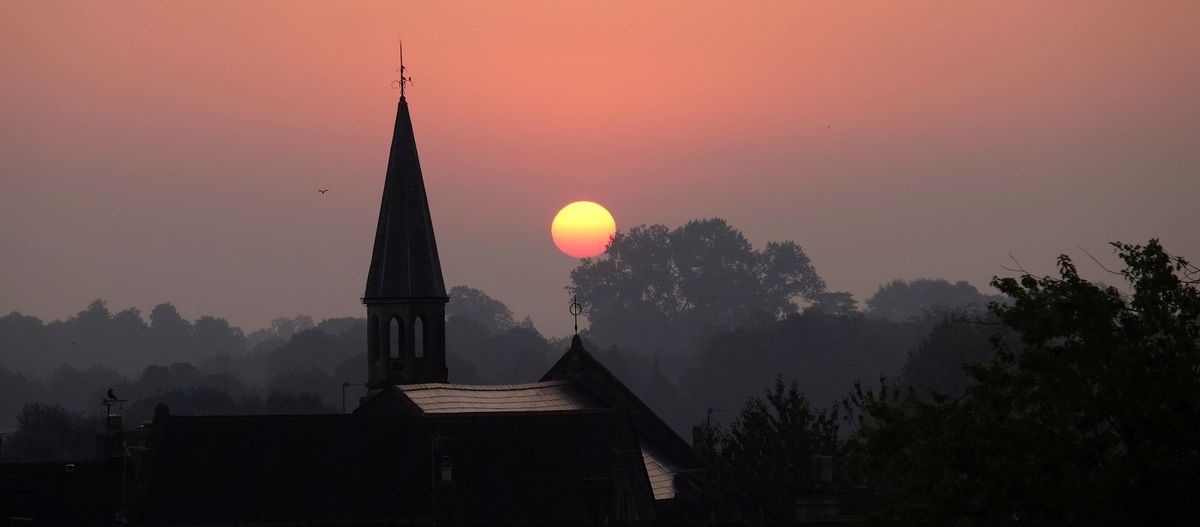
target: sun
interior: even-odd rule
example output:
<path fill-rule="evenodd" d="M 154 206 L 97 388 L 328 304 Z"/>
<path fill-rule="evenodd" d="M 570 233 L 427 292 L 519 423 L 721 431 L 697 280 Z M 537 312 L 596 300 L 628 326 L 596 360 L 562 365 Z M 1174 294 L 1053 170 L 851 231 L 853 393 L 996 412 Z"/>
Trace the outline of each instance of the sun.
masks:
<path fill-rule="evenodd" d="M 616 233 L 616 225 L 612 215 L 601 205 L 588 201 L 576 201 L 562 208 L 553 219 L 551 230 L 553 241 L 562 252 L 574 258 L 586 258 L 600 255 L 605 251 L 611 238 Z"/>

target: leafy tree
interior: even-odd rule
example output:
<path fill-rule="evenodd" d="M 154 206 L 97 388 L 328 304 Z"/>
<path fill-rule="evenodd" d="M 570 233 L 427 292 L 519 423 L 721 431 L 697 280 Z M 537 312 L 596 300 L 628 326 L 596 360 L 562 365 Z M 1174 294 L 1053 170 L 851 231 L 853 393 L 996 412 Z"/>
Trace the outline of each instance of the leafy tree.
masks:
<path fill-rule="evenodd" d="M 28 373 L 43 374 L 61 363 L 61 358 L 53 356 L 49 331 L 37 317 L 23 315 L 18 312 L 13 312 L 0 318 L 0 366 Z"/>
<path fill-rule="evenodd" d="M 934 392 L 951 397 L 957 397 L 963 394 L 972 381 L 967 371 L 967 366 L 986 363 L 993 357 L 995 339 L 1002 339 L 1008 350 L 1019 350 L 1020 343 L 1015 334 L 1000 322 L 995 316 L 962 312 L 932 315 L 942 319 L 919 344 L 910 351 L 899 380 L 900 385 L 910 388 L 919 396 L 928 396 Z"/>
<path fill-rule="evenodd" d="M 752 397 L 728 428 L 709 422 L 702 426 L 700 451 L 713 467 L 713 481 L 717 491 L 727 495 L 751 497 L 765 504 L 773 518 L 794 518 L 794 500 L 797 495 L 812 489 L 812 455 L 834 455 L 838 447 L 838 412 L 836 408 L 828 410 L 814 410 L 795 381 L 786 385 L 781 377 L 777 377 L 774 386 L 765 391 L 764 397 Z"/>
<path fill-rule="evenodd" d="M 923 316 L 932 311 L 961 311 L 965 310 L 984 311 L 990 301 L 1002 300 L 1001 297 L 984 295 L 966 281 L 960 281 L 952 284 L 943 279 L 917 279 L 911 281 L 895 280 L 882 286 L 867 301 L 867 312 L 868 316 L 896 321 L 903 321 Z"/>
<path fill-rule="evenodd" d="M 327 372 L 332 372 L 353 352 L 342 349 L 342 343 L 339 338 L 318 329 L 312 328 L 295 333 L 286 343 L 271 352 L 272 362 L 277 372 L 298 369 L 317 369 Z"/>
<path fill-rule="evenodd" d="M 348 333 L 365 335 L 367 330 L 366 317 L 337 317 L 323 320 L 315 327 L 331 335 L 342 336 Z"/>
<path fill-rule="evenodd" d="M 188 360 L 192 355 L 192 324 L 181 316 L 174 305 L 167 303 L 156 305 L 150 312 L 150 337 L 155 358 L 155 362 L 161 363 L 179 360 Z"/>
<path fill-rule="evenodd" d="M 241 329 L 231 325 L 224 319 L 208 316 L 202 316 L 194 322 L 193 338 L 200 353 L 204 356 L 211 356 L 221 354 L 243 353 L 245 344 L 245 338 Z"/>
<path fill-rule="evenodd" d="M 24 405 L 18 417 L 18 428 L 11 436 L 5 449 L 11 449 L 11 453 L 6 452 L 5 457 L 27 462 L 73 461 L 93 459 L 97 453 L 96 434 L 100 432 L 98 423 L 91 423 L 83 415 L 72 412 L 61 406 L 32 402 Z"/>
<path fill-rule="evenodd" d="M 992 280 L 994 285 L 1014 300 L 1011 305 L 992 304 L 994 314 L 1020 335 L 1022 347 L 1019 355 L 999 342 L 991 362 L 969 369 L 974 382 L 961 398 L 926 401 L 909 397 L 900 402 L 861 387 L 847 406 L 855 411 L 859 431 L 850 444 L 858 474 L 885 489 L 874 511 L 876 523 L 903 525 L 1027 524 L 1032 525 L 1192 525 L 1200 466 L 1200 296 L 1196 280 L 1200 269 L 1165 252 L 1155 239 L 1144 245 L 1113 244 L 1126 267 L 1119 273 L 1129 282 L 1133 294 L 1127 297 L 1112 287 L 1099 287 L 1081 278 L 1069 257 L 1059 257 L 1059 277 L 1024 276 Z"/>
<path fill-rule="evenodd" d="M 854 299 L 852 294 L 848 292 L 823 292 L 812 296 L 813 303 L 807 310 L 813 311 L 825 314 L 839 316 L 848 316 L 859 315 L 857 307 L 857 303 Z"/>
<path fill-rule="evenodd" d="M 898 373 L 904 365 L 905 350 L 917 345 L 932 323 L 924 320 L 900 323 L 857 316 L 836 316 L 810 310 L 762 325 L 749 326 L 713 334 L 695 354 L 690 367 L 681 379 L 681 386 L 693 405 L 693 416 L 706 407 L 734 407 L 779 375 L 800 382 L 810 400 L 822 407 L 840 401 L 853 381 L 877 377 L 882 372 Z"/>
<path fill-rule="evenodd" d="M 516 325 L 511 310 L 503 303 L 494 299 L 481 290 L 460 285 L 452 288 L 449 293 L 451 300 L 446 306 L 446 316 L 451 319 L 463 319 L 475 322 L 486 331 L 492 334 L 504 332 Z"/>
<path fill-rule="evenodd" d="M 11 429 L 16 427 L 16 419 L 24 404 L 30 401 L 43 399 L 45 394 L 41 383 L 24 375 L 10 371 L 4 368 L 0 368 L 0 428 Z"/>
<path fill-rule="evenodd" d="M 589 335 L 601 345 L 617 344 L 626 349 L 660 352 L 671 352 L 688 346 L 710 328 L 730 328 L 760 316 L 777 317 L 797 311 L 796 298 L 811 298 L 824 291 L 824 285 L 803 250 L 794 242 L 771 242 L 762 250 L 755 250 L 743 234 L 720 218 L 692 221 L 671 231 L 664 225 L 639 226 L 615 235 L 606 253 L 596 259 L 585 259 L 571 273 L 572 289 L 588 307 Z"/>
<path fill-rule="evenodd" d="M 459 382 L 518 383 L 536 379 L 548 369 L 556 355 L 555 350 L 528 318 L 500 333 L 492 333 L 481 324 L 469 318 L 453 317 L 447 321 L 447 353 L 451 376 Z"/>
<path fill-rule="evenodd" d="M 281 339 L 286 341 L 297 333 L 313 328 L 314 324 L 310 316 L 301 314 L 291 318 L 283 317 L 278 317 L 272 320 L 271 325 L 271 329 L 276 336 Z"/>

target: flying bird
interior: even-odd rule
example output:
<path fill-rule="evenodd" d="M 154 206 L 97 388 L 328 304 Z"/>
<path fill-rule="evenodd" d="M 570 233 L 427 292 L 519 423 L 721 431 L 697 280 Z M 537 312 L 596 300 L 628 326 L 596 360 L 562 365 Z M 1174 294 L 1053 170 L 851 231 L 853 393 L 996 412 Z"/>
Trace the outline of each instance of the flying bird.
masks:
<path fill-rule="evenodd" d="M 107 397 L 109 401 L 119 401 L 118 397 L 114 394 L 113 390 L 111 388 L 107 390 Z"/>
<path fill-rule="evenodd" d="M 322 194 L 324 194 L 328 192 L 330 190 L 328 189 L 318 189 L 317 191 Z"/>

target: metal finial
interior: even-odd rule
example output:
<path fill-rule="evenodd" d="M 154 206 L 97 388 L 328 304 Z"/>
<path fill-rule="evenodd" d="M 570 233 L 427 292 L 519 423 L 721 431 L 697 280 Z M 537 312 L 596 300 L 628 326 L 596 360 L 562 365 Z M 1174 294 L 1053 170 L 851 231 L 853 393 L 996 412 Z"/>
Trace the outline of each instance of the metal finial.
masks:
<path fill-rule="evenodd" d="M 569 305 L 569 311 L 574 319 L 574 329 L 575 335 L 578 335 L 578 317 L 583 311 L 583 306 L 577 302 L 577 298 L 574 294 L 571 302 Z"/>
<path fill-rule="evenodd" d="M 412 77 L 408 75 L 406 66 L 404 65 L 402 40 L 398 40 L 399 48 L 399 66 L 396 70 L 398 74 L 398 80 L 394 80 L 391 85 L 393 89 L 399 89 L 401 99 L 405 97 L 406 86 L 413 83 Z"/>

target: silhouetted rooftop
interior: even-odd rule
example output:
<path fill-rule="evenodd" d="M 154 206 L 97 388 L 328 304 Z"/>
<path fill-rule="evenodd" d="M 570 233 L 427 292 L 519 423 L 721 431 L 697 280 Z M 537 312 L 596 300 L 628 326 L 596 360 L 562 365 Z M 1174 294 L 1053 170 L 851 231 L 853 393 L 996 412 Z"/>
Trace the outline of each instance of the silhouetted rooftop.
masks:
<path fill-rule="evenodd" d="M 596 399 L 570 381 L 549 381 L 533 383 L 506 385 L 475 385 L 434 383 L 395 386 L 425 414 L 467 413 L 484 412 L 492 413 L 597 410 L 604 409 Z"/>

